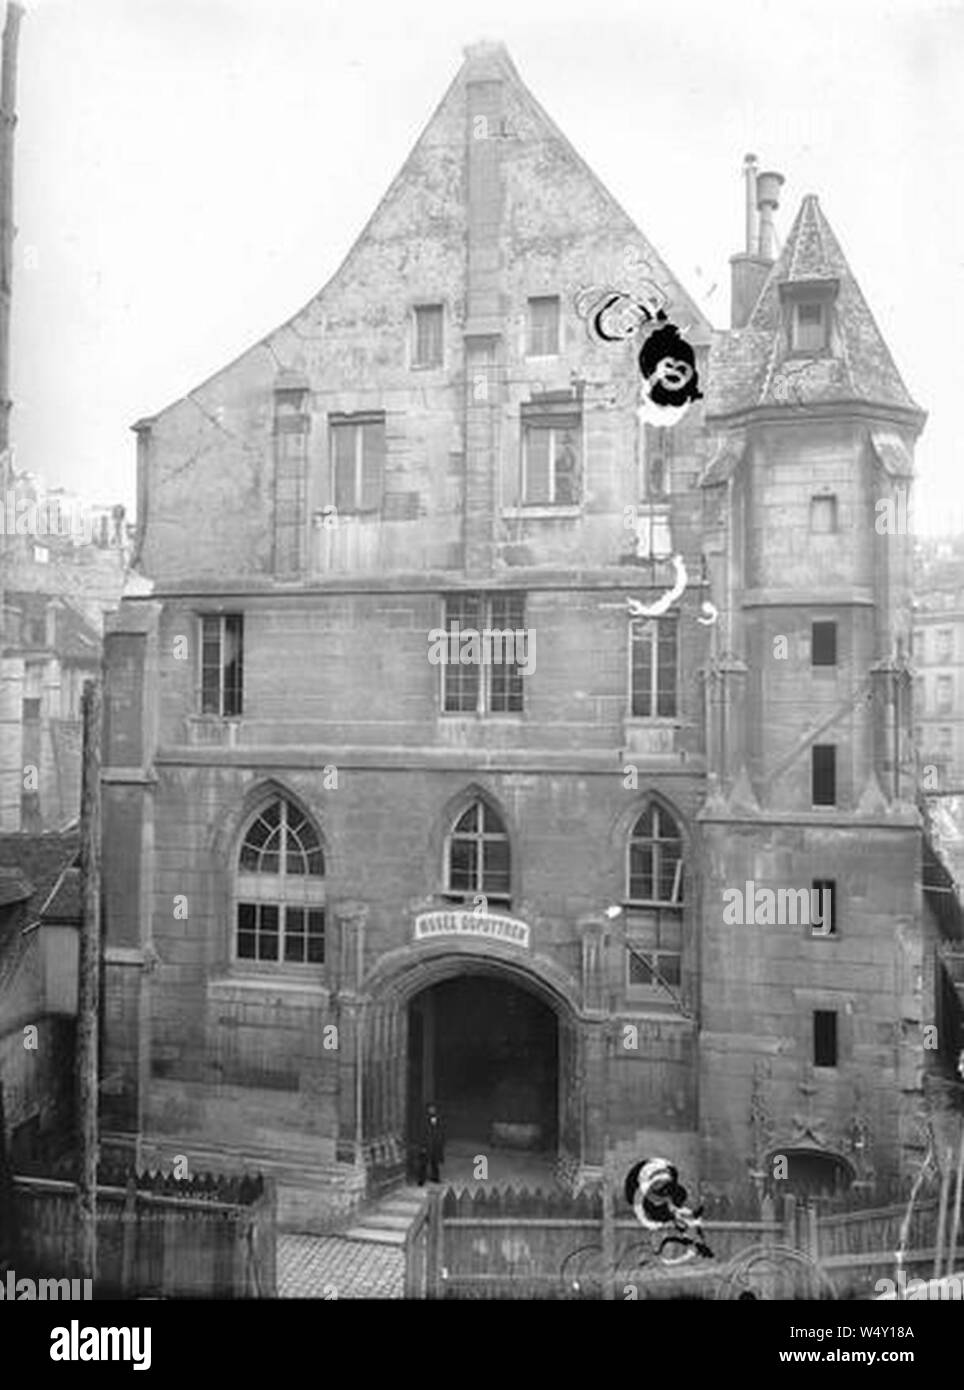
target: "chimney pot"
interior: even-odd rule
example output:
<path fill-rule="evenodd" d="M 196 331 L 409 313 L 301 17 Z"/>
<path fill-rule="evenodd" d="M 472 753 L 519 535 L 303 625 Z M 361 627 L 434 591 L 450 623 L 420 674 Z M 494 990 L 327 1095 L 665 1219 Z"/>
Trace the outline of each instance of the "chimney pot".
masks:
<path fill-rule="evenodd" d="M 759 213 L 759 257 L 772 262 L 776 253 L 776 236 L 773 215 L 779 205 L 779 192 L 785 180 L 781 174 L 771 171 L 759 173 L 757 177 L 757 205 Z"/>

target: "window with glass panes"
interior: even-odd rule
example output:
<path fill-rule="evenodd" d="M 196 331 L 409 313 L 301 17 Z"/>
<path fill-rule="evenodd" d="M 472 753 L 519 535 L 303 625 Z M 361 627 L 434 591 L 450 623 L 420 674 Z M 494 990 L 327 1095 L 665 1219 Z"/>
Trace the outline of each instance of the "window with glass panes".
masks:
<path fill-rule="evenodd" d="M 439 304 L 415 306 L 415 337 L 413 359 L 413 365 L 418 367 L 441 366 L 443 358 L 443 307 Z"/>
<path fill-rule="evenodd" d="M 644 810 L 635 823 L 629 839 L 627 902 L 639 904 L 661 903 L 677 906 L 683 902 L 683 842 L 678 826 L 671 814 L 654 802 Z"/>
<path fill-rule="evenodd" d="M 289 798 L 275 798 L 251 820 L 244 834 L 237 865 L 235 957 L 240 961 L 266 962 L 301 965 L 322 965 L 325 959 L 325 908 L 324 857 L 320 837 L 312 821 Z"/>
<path fill-rule="evenodd" d="M 446 596 L 443 626 L 447 633 L 458 633 L 459 639 L 474 632 L 479 635 L 478 651 L 482 661 L 462 663 L 452 659 L 459 654 L 460 644 L 452 640 L 447 651 L 449 659 L 441 666 L 443 686 L 442 708 L 445 713 L 514 713 L 523 711 L 523 677 L 518 662 L 493 662 L 486 659 L 492 649 L 505 656 L 503 643 L 486 644 L 483 639 L 484 631 L 521 633 L 525 625 L 525 595 L 514 593 L 490 594 L 461 594 Z"/>
<path fill-rule="evenodd" d="M 581 451 L 582 447 L 581 416 L 575 415 L 566 417 L 534 416 L 523 417 L 523 467 L 522 496 L 524 505 L 578 505 L 580 498 Z"/>
<path fill-rule="evenodd" d="M 330 418 L 331 460 L 331 495 L 338 513 L 354 513 L 380 510 L 382 499 L 385 447 L 385 420 L 382 414 L 334 417 Z"/>
<path fill-rule="evenodd" d="M 665 617 L 635 621 L 631 626 L 631 713 L 634 718 L 675 717 L 677 713 L 678 624 L 675 615 Z"/>
<path fill-rule="evenodd" d="M 238 716 L 242 713 L 243 691 L 243 614 L 227 615 L 203 615 L 201 619 L 201 712 L 225 717 Z"/>
<path fill-rule="evenodd" d="M 528 329 L 527 356 L 546 356 L 559 354 L 560 299 L 555 296 L 539 296 L 528 299 Z"/>
<path fill-rule="evenodd" d="M 682 922 L 680 912 L 653 910 L 648 912 L 633 913 L 627 921 L 627 934 L 626 950 L 627 972 L 626 984 L 630 990 L 643 989 L 660 989 L 667 985 L 675 988 L 681 984 L 681 956 Z"/>
<path fill-rule="evenodd" d="M 495 810 L 482 799 L 475 801 L 460 814 L 449 836 L 446 849 L 445 893 L 447 897 L 471 901 L 476 895 L 484 896 L 490 904 L 505 907 L 510 905 L 510 846 L 503 822 Z"/>

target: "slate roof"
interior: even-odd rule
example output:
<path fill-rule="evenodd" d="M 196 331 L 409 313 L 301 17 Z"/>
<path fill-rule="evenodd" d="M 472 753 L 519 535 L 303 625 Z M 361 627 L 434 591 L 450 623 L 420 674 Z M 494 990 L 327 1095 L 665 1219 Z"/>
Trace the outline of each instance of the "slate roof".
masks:
<path fill-rule="evenodd" d="M 771 270 L 745 328 L 719 334 L 714 341 L 707 393 L 707 415 L 724 415 L 763 406 L 794 406 L 834 402 L 864 402 L 922 413 L 907 390 L 838 241 L 814 195 L 805 196 L 783 249 Z M 838 287 L 832 314 L 831 353 L 807 355 L 789 352 L 782 287 L 816 282 Z"/>
<path fill-rule="evenodd" d="M 97 630 L 69 600 L 60 594 L 55 596 L 42 591 L 25 591 L 9 590 L 5 595 L 6 604 L 21 610 L 25 622 L 40 624 L 43 629 L 43 640 L 39 642 L 26 641 L 21 644 L 23 648 L 37 647 L 46 650 L 45 630 L 47 609 L 52 599 L 56 602 L 57 608 L 55 653 L 62 661 L 75 661 L 94 664 L 99 660 L 101 649 L 101 637 Z"/>
<path fill-rule="evenodd" d="M 15 871 L 29 891 L 26 924 L 49 916 L 48 902 L 79 853 L 79 833 L 75 830 L 66 832 L 20 833 L 0 833 L 0 882 L 7 877 L 2 871 Z M 62 907 L 66 904 L 58 892 L 55 899 L 58 920 L 66 920 Z"/>

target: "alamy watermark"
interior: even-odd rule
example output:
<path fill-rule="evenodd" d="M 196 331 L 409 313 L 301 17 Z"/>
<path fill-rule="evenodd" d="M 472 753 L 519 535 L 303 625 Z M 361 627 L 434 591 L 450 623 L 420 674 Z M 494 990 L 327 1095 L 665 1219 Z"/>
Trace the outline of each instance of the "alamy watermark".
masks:
<path fill-rule="evenodd" d="M 18 1279 L 14 1270 L 8 1269 L 0 1283 L 0 1300 L 15 1301 L 30 1301 L 63 1300 L 68 1301 L 93 1300 L 92 1279 L 64 1278 L 39 1278 L 23 1277 Z"/>
<path fill-rule="evenodd" d="M 832 919 L 833 893 L 829 887 L 805 889 L 780 889 L 757 888 L 752 880 L 745 882 L 745 889 L 731 888 L 722 890 L 724 903 L 723 922 L 728 925 L 811 925 L 814 935 L 831 935 L 833 927 Z"/>
<path fill-rule="evenodd" d="M 92 543 L 95 519 L 91 513 L 80 505 L 65 498 L 49 497 L 38 500 L 17 495 L 14 491 L 8 490 L 0 507 L 0 536 L 60 537 L 88 544 Z"/>
<path fill-rule="evenodd" d="M 429 631 L 428 661 L 433 665 L 514 665 L 522 676 L 533 674 L 536 668 L 536 634 L 534 629 L 460 629 L 456 622 L 450 629 L 435 628 Z"/>

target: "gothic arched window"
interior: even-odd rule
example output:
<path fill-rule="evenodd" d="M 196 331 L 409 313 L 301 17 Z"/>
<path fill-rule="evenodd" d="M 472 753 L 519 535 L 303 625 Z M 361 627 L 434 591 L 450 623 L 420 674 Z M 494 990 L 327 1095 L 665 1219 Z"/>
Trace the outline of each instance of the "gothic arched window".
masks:
<path fill-rule="evenodd" d="M 654 802 L 646 807 L 633 826 L 628 843 L 626 902 L 627 991 L 634 996 L 678 999 L 676 993 L 682 981 L 683 839 L 676 821 L 666 809 Z"/>
<path fill-rule="evenodd" d="M 248 822 L 242 841 L 237 862 L 235 955 L 238 960 L 316 965 L 323 964 L 325 956 L 325 862 L 320 836 L 314 824 L 290 799 L 276 796 Z"/>
<path fill-rule="evenodd" d="M 627 898 L 630 902 L 680 905 L 683 900 L 683 842 L 676 822 L 666 810 L 652 802 L 638 818 L 631 833 L 629 847 Z"/>
<path fill-rule="evenodd" d="M 501 906 L 508 906 L 510 899 L 510 846 L 505 827 L 497 812 L 482 799 L 477 799 L 459 815 L 449 835 L 446 846 L 445 894 L 468 901 L 480 895 Z"/>

